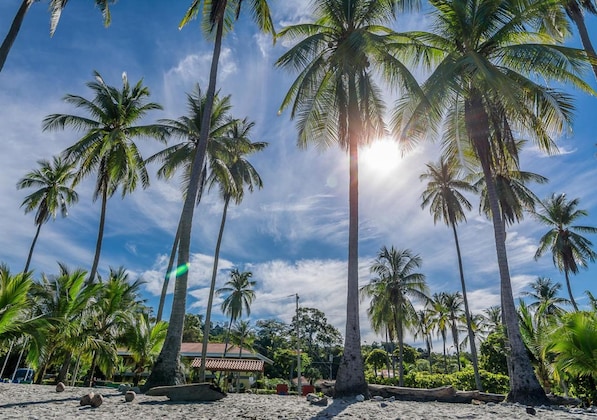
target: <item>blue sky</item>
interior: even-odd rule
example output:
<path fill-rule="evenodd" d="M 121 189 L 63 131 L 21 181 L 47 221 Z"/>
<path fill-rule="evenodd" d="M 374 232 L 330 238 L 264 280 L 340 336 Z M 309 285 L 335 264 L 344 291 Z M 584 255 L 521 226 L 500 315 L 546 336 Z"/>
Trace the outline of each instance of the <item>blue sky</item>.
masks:
<path fill-rule="evenodd" d="M 225 39 L 220 66 L 219 84 L 222 94 L 231 95 L 234 115 L 254 121 L 253 141 L 267 141 L 271 146 L 251 160 L 263 178 L 264 189 L 247 195 L 241 205 L 230 207 L 221 253 L 218 288 L 225 282 L 231 267 L 252 271 L 257 284 L 257 298 L 252 307 L 251 320 L 276 318 L 289 323 L 294 311 L 294 294 L 299 293 L 301 306 L 318 307 L 343 334 L 345 320 L 348 193 L 348 159 L 341 150 L 299 150 L 296 146 L 296 131 L 288 112 L 277 115 L 279 105 L 294 76 L 272 65 L 287 47 L 253 31 L 253 25 L 241 24 Z M 23 268 L 35 228 L 32 214 L 25 215 L 20 206 L 28 191 L 16 189 L 16 182 L 36 166 L 36 160 L 50 158 L 74 143 L 80 134 L 70 131 L 45 133 L 41 131 L 42 118 L 51 113 L 79 113 L 61 100 L 65 94 L 91 95 L 85 83 L 91 80 L 93 70 L 99 71 L 109 85 L 120 86 L 123 71 L 132 83 L 142 78 L 164 110 L 149 114 L 148 121 L 185 115 L 185 95 L 197 83 L 206 88 L 212 45 L 204 41 L 196 20 L 180 31 L 177 26 L 190 2 L 146 0 L 142 9 L 139 2 L 121 1 L 112 6 L 112 26 L 104 29 L 100 13 L 90 1 L 68 3 L 53 39 L 49 37 L 49 15 L 46 2 L 35 3 L 30 9 L 0 77 L 0 136 L 3 146 L 0 163 L 0 257 L 15 273 Z M 427 210 L 420 209 L 420 195 L 424 188 L 418 179 L 427 162 L 439 159 L 437 144 L 422 144 L 403 158 L 392 144 L 382 142 L 362 154 L 360 181 L 360 284 L 370 281 L 368 269 L 381 245 L 410 249 L 421 256 L 431 292 L 456 291 L 460 288 L 451 231 L 444 225 L 435 225 Z M 105 274 L 110 266 L 127 268 L 133 278 L 142 277 L 146 282 L 143 295 L 156 306 L 182 202 L 177 178 L 167 183 L 156 178 L 157 166 L 150 166 L 151 186 L 122 199 L 118 193 L 109 201 L 100 273 Z M 577 93 L 575 132 L 558 140 L 562 154 L 548 157 L 531 147 L 522 155 L 521 168 L 549 177 L 550 183 L 531 187 L 541 199 L 554 192 L 580 198 L 580 207 L 590 212 L 583 224 L 597 226 L 597 169 L 594 113 L 597 99 Z M 99 202 L 92 202 L 93 177 L 78 186 L 79 200 L 66 217 L 44 225 L 30 266 L 35 272 L 56 273 L 58 260 L 74 267 L 91 268 L 99 218 Z M 499 302 L 499 284 L 491 223 L 477 212 L 478 200 L 473 197 L 474 211 L 468 215 L 468 223 L 459 228 L 470 303 L 475 313 Z M 216 193 L 206 195 L 196 212 L 193 230 L 188 312 L 204 313 L 222 204 Z M 545 228 L 528 216 L 524 222 L 509 229 L 507 242 L 513 287 L 516 297 L 539 275 L 563 282 L 563 276 L 554 268 L 549 254 L 535 262 L 533 256 Z M 273 17 L 277 28 L 307 18 L 308 0 L 273 1 Z M 586 305 L 585 289 L 597 294 L 594 263 L 571 280 L 577 303 Z M 3 38 L 21 0 L 5 0 L 0 3 L 0 33 Z M 367 301 L 361 305 L 361 329 L 364 342 L 381 341 L 371 330 L 365 312 Z M 411 14 L 400 21 L 400 30 L 419 28 L 426 20 Z M 138 142 L 146 158 L 164 147 L 152 140 Z M 588 19 L 589 29 L 597 40 L 595 18 Z M 217 300 L 213 318 L 223 320 Z"/>

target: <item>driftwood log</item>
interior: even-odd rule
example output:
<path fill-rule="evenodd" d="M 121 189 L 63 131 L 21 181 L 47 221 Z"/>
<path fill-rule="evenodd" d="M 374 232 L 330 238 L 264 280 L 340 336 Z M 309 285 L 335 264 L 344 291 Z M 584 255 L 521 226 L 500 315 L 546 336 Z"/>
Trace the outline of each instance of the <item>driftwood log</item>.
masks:
<path fill-rule="evenodd" d="M 224 398 L 227 394 L 223 392 L 210 383 L 196 383 L 192 384 L 171 386 L 163 386 L 151 388 L 146 392 L 146 395 L 155 396 L 167 396 L 172 401 L 215 401 Z"/>
<path fill-rule="evenodd" d="M 505 399 L 505 395 L 501 394 L 497 394 L 485 393 L 477 391 L 458 391 L 451 386 L 447 386 L 430 389 L 425 389 L 369 384 L 369 391 L 372 396 L 380 396 L 386 398 L 393 397 L 398 400 L 415 401 L 433 401 L 459 403 L 470 403 L 474 400 L 484 402 L 493 402 L 497 403 L 501 402 Z"/>

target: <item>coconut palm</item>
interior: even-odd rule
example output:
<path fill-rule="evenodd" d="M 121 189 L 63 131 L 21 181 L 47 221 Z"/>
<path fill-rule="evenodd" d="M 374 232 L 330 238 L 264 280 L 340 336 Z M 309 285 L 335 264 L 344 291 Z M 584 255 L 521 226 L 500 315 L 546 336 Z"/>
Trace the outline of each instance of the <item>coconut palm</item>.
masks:
<path fill-rule="evenodd" d="M 447 333 L 449 325 L 449 311 L 445 304 L 442 293 L 434 293 L 430 300 L 427 303 L 427 309 L 430 314 L 430 320 L 432 329 L 436 330 L 438 336 L 441 337 L 443 345 L 443 350 L 444 372 L 448 374 L 447 351 Z"/>
<path fill-rule="evenodd" d="M 298 144 L 302 149 L 311 143 L 323 148 L 336 144 L 349 153 L 349 216 L 347 309 L 345 342 L 343 356 L 339 366 L 335 389 L 336 395 L 368 394 L 360 345 L 358 267 L 358 153 L 359 147 L 383 136 L 386 132 L 383 120 L 385 106 L 382 100 L 382 92 L 375 81 L 382 79 L 392 88 L 400 84 L 412 89 L 418 89 L 418 84 L 402 63 L 392 53 L 392 30 L 381 25 L 389 23 L 394 16 L 397 1 L 385 0 L 319 0 L 314 3 L 315 22 L 299 24 L 284 28 L 279 34 L 279 38 L 298 42 L 277 60 L 276 66 L 297 70 L 299 74 L 284 99 L 280 109 L 292 108 L 291 118 L 297 117 Z M 409 6 L 417 2 L 405 2 L 400 5 Z"/>
<path fill-rule="evenodd" d="M 193 0 L 181 22 L 180 27 L 184 26 L 201 12 L 203 13 L 203 30 L 210 37 L 214 37 L 214 46 L 204 112 L 201 124 L 197 151 L 191 167 L 189 182 L 189 189 L 186 195 L 178 226 L 179 237 L 178 242 L 178 267 L 182 268 L 175 284 L 174 296 L 166 341 L 147 381 L 145 387 L 184 383 L 184 378 L 179 363 L 179 357 L 186 304 L 188 276 L 188 266 L 190 259 L 190 245 L 192 225 L 195 203 L 199 187 L 199 183 L 205 159 L 210 131 L 210 121 L 215 97 L 217 76 L 220 53 L 224 34 L 232 29 L 234 21 L 240 17 L 243 1 L 216 0 L 208 1 Z M 267 0 L 252 0 L 250 4 L 251 15 L 257 24 L 260 30 L 274 34 L 274 29 Z"/>
<path fill-rule="evenodd" d="M 379 251 L 376 259 L 370 268 L 371 273 L 376 276 L 370 283 L 362 287 L 361 293 L 372 298 L 371 305 L 379 306 L 380 310 L 385 313 L 384 320 L 391 320 L 395 330 L 399 346 L 399 386 L 403 386 L 404 380 L 403 358 L 404 354 L 404 338 L 405 330 L 415 323 L 416 311 L 413 305 L 413 300 L 427 301 L 427 288 L 424 275 L 415 271 L 421 267 L 422 259 L 407 249 L 403 250 L 398 250 L 393 247 L 389 249 L 384 246 Z"/>
<path fill-rule="evenodd" d="M 28 315 L 28 310 L 31 304 L 28 294 L 32 285 L 32 281 L 30 273 L 24 272 L 12 275 L 9 268 L 6 264 L 2 263 L 0 266 L 0 340 L 13 338 L 17 338 L 25 332 L 30 331 L 32 324 L 31 319 Z"/>
<path fill-rule="evenodd" d="M 252 351 L 254 342 L 256 338 L 254 330 L 251 326 L 249 321 L 245 321 L 241 320 L 235 324 L 235 326 L 230 332 L 230 337 L 231 341 L 239 347 L 239 352 L 238 356 L 240 360 L 242 357 L 243 348 L 247 347 L 246 348 Z M 240 390 L 240 380 L 236 380 L 236 389 L 238 393 Z"/>
<path fill-rule="evenodd" d="M 531 26 L 542 16 L 546 3 L 541 0 L 533 2 L 469 0 L 464 1 L 432 0 L 434 33 L 414 32 L 403 35 L 412 38 L 412 48 L 404 53 L 417 52 L 416 58 L 419 65 L 438 64 L 422 86 L 426 100 L 407 96 L 400 100 L 393 119 L 395 132 L 407 139 L 421 139 L 423 135 L 440 129 L 445 142 L 455 148 L 461 145 L 472 150 L 483 172 L 490 206 L 499 271 L 504 321 L 507 329 L 510 351 L 510 391 L 508 401 L 530 404 L 547 404 L 548 400 L 535 375 L 520 335 L 507 258 L 504 221 L 501 215 L 495 181 L 495 162 L 509 156 L 516 162 L 515 133 L 531 139 L 543 150 L 554 150 L 554 138 L 571 123 L 573 104 L 570 96 L 550 86 L 544 85 L 541 81 L 567 82 L 590 92 L 590 87 L 581 80 L 580 73 L 589 66 L 584 51 L 560 46 Z"/>
<path fill-rule="evenodd" d="M 442 292 L 441 297 L 444 305 L 447 311 L 449 325 L 453 339 L 453 343 L 457 358 L 458 369 L 461 370 L 460 356 L 458 328 L 459 328 L 459 324 L 462 318 L 462 295 L 458 292 L 452 293 Z"/>
<path fill-rule="evenodd" d="M 34 192 L 25 198 L 21 206 L 25 208 L 25 214 L 36 209 L 35 222 L 37 227 L 36 232 L 31 245 L 25 267 L 23 271 L 28 271 L 32 256 L 42 225 L 47 222 L 50 218 L 55 219 L 58 210 L 64 218 L 68 213 L 68 206 L 78 201 L 78 194 L 69 184 L 75 176 L 73 172 L 74 164 L 66 162 L 62 157 L 58 156 L 53 158 L 52 162 L 45 160 L 38 160 L 40 168 L 28 173 L 17 184 L 18 189 L 34 187 L 38 189 Z"/>
<path fill-rule="evenodd" d="M 221 306 L 222 312 L 229 317 L 229 323 L 226 337 L 226 341 L 223 358 L 225 357 L 230 337 L 232 324 L 241 319 L 243 312 L 248 316 L 250 313 L 250 308 L 252 303 L 255 298 L 255 293 L 254 289 L 256 282 L 251 279 L 253 273 L 249 271 L 241 272 L 235 268 L 230 273 L 230 279 L 226 282 L 224 286 L 216 291 L 217 295 L 225 296 Z M 204 377 L 204 369 L 201 369 L 201 376 Z M 206 341 L 204 338 L 204 347 L 206 347 Z M 207 328 L 205 331 L 209 331 Z"/>
<path fill-rule="evenodd" d="M 431 312 L 428 308 L 424 309 L 417 310 L 416 315 L 416 319 L 414 335 L 414 339 L 421 338 L 424 340 L 426 347 L 428 357 L 430 372 L 432 372 L 432 354 L 433 342 L 432 338 L 433 326 L 431 315 Z"/>
<path fill-rule="evenodd" d="M 255 187 L 262 188 L 262 180 L 255 169 L 245 156 L 264 149 L 268 143 L 260 142 L 251 142 L 249 138 L 250 131 L 254 124 L 244 120 L 235 122 L 225 137 L 219 139 L 213 144 L 221 144 L 220 150 L 215 153 L 211 167 L 212 171 L 207 182 L 210 189 L 215 186 L 219 188 L 221 197 L 224 201 L 224 206 L 215 252 L 204 327 L 202 355 L 202 364 L 200 370 L 200 377 L 204 380 L 205 369 L 204 369 L 210 328 L 211 316 L 220 251 L 229 204 L 232 199 L 237 205 L 242 202 L 244 195 L 244 187 L 247 186 L 249 191 L 253 191 Z"/>
<path fill-rule="evenodd" d="M 588 226 L 577 225 L 573 224 L 580 218 L 588 215 L 587 211 L 578 208 L 579 198 L 568 200 L 564 194 L 553 194 L 548 198 L 541 201 L 538 210 L 534 214 L 537 220 L 551 229 L 541 237 L 539 247 L 535 254 L 535 259 L 539 258 L 549 249 L 552 254 L 553 264 L 565 275 L 566 285 L 570 299 L 575 311 L 579 310 L 573 295 L 570 282 L 569 273 L 577 274 L 580 267 L 587 267 L 587 261 L 594 262 L 597 257 L 597 253 L 591 249 L 593 243 L 579 233 L 597 233 L 597 228 Z"/>
<path fill-rule="evenodd" d="M 153 364 L 161 349 L 165 339 L 167 331 L 167 323 L 163 321 L 152 323 L 147 312 L 137 312 L 132 321 L 127 327 L 124 342 L 134 365 L 133 369 L 135 374 L 133 382 L 134 386 L 137 386 L 142 372 Z"/>
<path fill-rule="evenodd" d="M 570 304 L 570 300 L 558 296 L 559 291 L 561 288 L 561 283 L 554 283 L 550 278 L 544 277 L 538 277 L 534 282 L 530 284 L 532 291 L 528 292 L 523 292 L 523 295 L 533 299 L 533 302 L 528 305 L 529 309 L 534 310 L 538 322 L 552 316 L 561 317 L 566 311 L 560 306 Z"/>
<path fill-rule="evenodd" d="M 23 21 L 30 7 L 36 0 L 22 0 L 19 8 L 13 20 L 10 28 L 0 48 L 0 73 L 6 61 L 8 55 L 13 44 L 16 39 Z M 51 16 L 50 21 L 50 37 L 54 34 L 60 18 L 62 11 L 68 0 L 49 0 L 49 8 Z M 110 24 L 111 18 L 109 7 L 109 3 L 114 3 L 115 0 L 95 0 L 95 4 L 99 7 L 103 15 L 105 25 L 108 26 Z"/>
<path fill-rule="evenodd" d="M 428 206 L 436 224 L 439 219 L 451 227 L 456 248 L 465 314 L 466 320 L 476 385 L 478 390 L 482 391 L 483 389 L 478 368 L 478 362 L 475 338 L 471 323 L 471 315 L 468 303 L 465 280 L 459 241 L 456 227 L 459 222 L 466 221 L 465 210 L 471 210 L 472 206 L 460 191 L 467 192 L 475 191 L 473 187 L 459 177 L 461 171 L 457 164 L 455 159 L 443 158 L 436 164 L 427 163 L 427 172 L 420 176 L 420 180 L 428 180 L 427 186 L 422 195 L 422 208 Z"/>
<path fill-rule="evenodd" d="M 84 132 L 83 137 L 72 146 L 66 149 L 64 153 L 67 159 L 79 165 L 78 173 L 74 179 L 75 184 L 94 171 L 97 176 L 93 199 L 101 198 L 101 213 L 94 259 L 89 275 L 89 282 L 94 280 L 98 267 L 104 231 L 107 201 L 120 187 L 122 196 L 134 191 L 139 180 L 144 188 L 149 185 L 149 177 L 143 159 L 134 139 L 148 137 L 165 142 L 166 131 L 163 126 L 155 124 L 145 125 L 136 125 L 149 111 L 161 109 L 159 104 L 146 101 L 150 94 L 149 89 L 142 85 L 142 81 L 137 82 L 134 86 L 130 86 L 125 72 L 122 76 L 123 85 L 121 90 L 106 84 L 98 72 L 94 72 L 95 80 L 86 84 L 95 93 L 92 100 L 76 95 L 68 95 L 64 98 L 66 102 L 85 111 L 89 116 L 65 114 L 53 114 L 46 117 L 43 122 L 43 130 L 56 130 L 68 127 Z"/>
<path fill-rule="evenodd" d="M 183 170 L 181 189 L 184 197 L 189 189 L 190 174 L 193 161 L 195 157 L 199 140 L 201 123 L 203 118 L 207 96 L 201 90 L 200 86 L 196 84 L 191 94 L 187 94 L 187 102 L 188 114 L 175 120 L 169 119 L 163 119 L 158 122 L 168 127 L 171 137 L 178 138 L 183 142 L 172 145 L 148 158 L 147 162 L 161 161 L 162 163 L 157 173 L 159 178 L 170 179 L 179 169 Z M 235 121 L 228 116 L 231 108 L 230 95 L 222 98 L 216 93 L 214 97 L 212 112 L 210 122 L 210 139 L 222 136 Z M 165 276 L 157 312 L 157 322 L 161 321 L 170 277 L 177 272 L 172 270 L 180 236 L 178 228 L 177 230 Z M 207 167 L 205 163 L 201 175 L 200 183 L 197 193 L 197 204 L 199 203 L 207 176 Z M 209 141 L 207 151 L 208 159 L 212 155 L 213 143 Z"/>

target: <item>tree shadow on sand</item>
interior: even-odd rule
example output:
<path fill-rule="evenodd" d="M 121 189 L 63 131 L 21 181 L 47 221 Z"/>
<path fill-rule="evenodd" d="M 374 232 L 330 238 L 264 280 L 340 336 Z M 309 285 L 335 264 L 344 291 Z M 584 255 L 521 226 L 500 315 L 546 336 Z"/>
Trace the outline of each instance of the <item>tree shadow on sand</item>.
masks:
<path fill-rule="evenodd" d="M 352 404 L 359 403 L 354 399 L 333 399 L 331 404 L 326 407 L 316 415 L 311 417 L 310 420 L 325 418 L 332 418 L 338 416 Z"/>
<path fill-rule="evenodd" d="M 62 398 L 54 398 L 42 400 L 28 401 L 23 401 L 12 403 L 0 404 L 0 410 L 9 408 L 33 406 L 47 404 L 75 401 L 78 403 L 81 399 L 82 395 L 78 396 L 65 396 Z M 96 394 L 101 394 L 104 399 L 122 396 L 121 394 L 102 394 L 98 392 Z"/>

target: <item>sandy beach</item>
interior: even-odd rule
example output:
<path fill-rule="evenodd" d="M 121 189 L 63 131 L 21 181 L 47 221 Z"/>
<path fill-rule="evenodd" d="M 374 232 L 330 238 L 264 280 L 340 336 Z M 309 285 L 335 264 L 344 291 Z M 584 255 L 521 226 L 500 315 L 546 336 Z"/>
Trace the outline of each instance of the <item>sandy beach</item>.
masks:
<path fill-rule="evenodd" d="M 138 394 L 133 402 L 126 402 L 123 394 L 113 389 L 67 387 L 63 393 L 57 393 L 54 386 L 0 383 L 0 419 L 145 419 L 275 419 L 402 419 L 406 420 L 439 419 L 590 419 L 597 420 L 597 408 L 586 410 L 575 408 L 551 407 L 537 407 L 535 415 L 528 414 L 524 406 L 508 404 L 485 404 L 481 405 L 428 402 L 381 401 L 369 400 L 358 402 L 354 399 L 330 399 L 327 407 L 319 407 L 311 404 L 303 397 L 291 396 L 242 394 L 230 394 L 222 400 L 210 403 L 172 403 L 165 397 L 154 397 Z M 81 396 L 90 392 L 99 393 L 105 398 L 103 404 L 99 408 L 81 407 L 79 403 Z"/>

